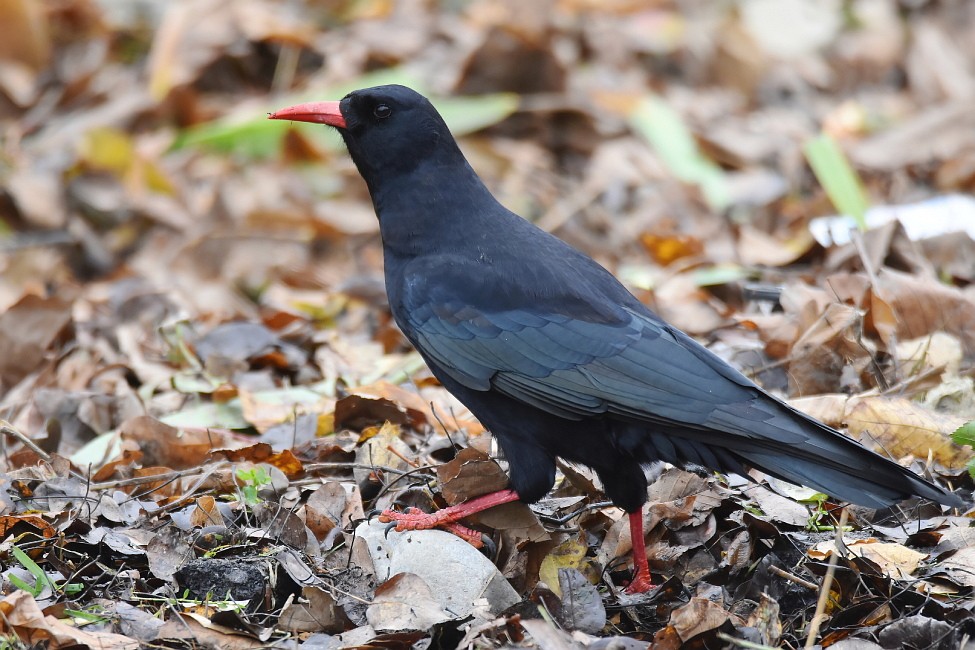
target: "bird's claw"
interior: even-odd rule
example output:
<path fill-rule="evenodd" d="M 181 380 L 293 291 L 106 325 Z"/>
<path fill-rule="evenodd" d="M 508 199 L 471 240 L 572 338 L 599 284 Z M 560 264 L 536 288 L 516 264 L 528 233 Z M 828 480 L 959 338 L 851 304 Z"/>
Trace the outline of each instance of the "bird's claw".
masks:
<path fill-rule="evenodd" d="M 487 557 L 493 561 L 496 557 L 498 549 L 492 538 L 487 535 L 482 533 L 480 537 L 482 545 L 481 550 Z"/>

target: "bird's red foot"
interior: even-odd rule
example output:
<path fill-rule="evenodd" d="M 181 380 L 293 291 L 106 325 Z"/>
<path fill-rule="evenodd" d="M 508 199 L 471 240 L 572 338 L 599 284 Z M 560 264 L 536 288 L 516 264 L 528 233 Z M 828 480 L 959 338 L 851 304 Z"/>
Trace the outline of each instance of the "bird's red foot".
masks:
<path fill-rule="evenodd" d="M 642 507 L 640 510 L 629 514 L 629 521 L 633 551 L 634 577 L 624 591 L 629 594 L 644 593 L 652 589 L 652 581 L 646 553 L 643 531 Z"/>
<path fill-rule="evenodd" d="M 439 510 L 433 513 L 425 513 L 416 508 L 408 508 L 404 513 L 386 509 L 378 517 L 379 521 L 386 523 L 396 522 L 395 530 L 400 532 L 441 528 L 453 533 L 479 549 L 483 544 L 480 533 L 459 523 L 460 519 L 495 506 L 518 500 L 520 496 L 513 490 L 502 490 L 472 499 L 460 504 Z"/>
<path fill-rule="evenodd" d="M 476 548 L 481 548 L 483 544 L 480 533 L 455 521 L 448 512 L 449 508 L 432 513 L 426 513 L 416 508 L 409 508 L 402 512 L 390 510 L 384 510 L 378 517 L 379 521 L 385 523 L 397 523 L 394 529 L 398 532 L 404 532 L 414 530 L 425 530 L 441 528 L 449 531 L 465 540 Z M 445 517 L 444 513 L 448 513 Z"/>
<path fill-rule="evenodd" d="M 632 580 L 625 589 L 625 593 L 630 594 L 644 593 L 649 591 L 653 588 L 652 579 L 646 564 L 644 564 L 637 569 Z"/>

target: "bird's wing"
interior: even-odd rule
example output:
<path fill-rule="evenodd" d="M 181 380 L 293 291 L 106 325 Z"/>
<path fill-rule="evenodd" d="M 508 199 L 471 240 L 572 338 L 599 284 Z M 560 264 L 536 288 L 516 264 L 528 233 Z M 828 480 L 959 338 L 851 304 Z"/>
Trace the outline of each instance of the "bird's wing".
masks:
<path fill-rule="evenodd" d="M 468 275 L 460 282 L 424 275 L 410 283 L 415 291 L 405 291 L 399 319 L 406 333 L 429 362 L 466 387 L 479 391 L 495 390 L 547 412 L 576 420 L 604 413 L 651 425 L 638 443 L 648 447 L 650 456 L 676 462 L 689 461 L 740 473 L 742 462 L 789 481 L 808 485 L 850 501 L 878 507 L 915 494 L 957 507 L 961 501 L 894 463 L 871 452 L 836 431 L 771 396 L 684 333 L 660 320 L 617 284 L 586 286 L 584 277 L 576 291 L 562 288 L 559 295 L 537 293 L 527 298 L 518 282 L 499 283 Z M 485 293 L 503 286 L 504 295 Z"/>
<path fill-rule="evenodd" d="M 579 291 L 553 300 L 512 299 L 511 292 L 522 291 L 513 281 L 504 300 L 484 300 L 502 308 L 478 305 L 476 287 L 428 278 L 422 291 L 407 297 L 404 307 L 405 329 L 419 350 L 449 376 L 468 388 L 482 391 L 492 389 L 556 415 L 574 419 L 606 413 L 650 422 L 707 427 L 710 415 L 722 405 L 752 398 L 754 385 L 695 342 L 638 306 L 601 302 L 595 309 L 580 303 Z M 591 300 L 592 292 L 583 292 L 584 300 Z"/>

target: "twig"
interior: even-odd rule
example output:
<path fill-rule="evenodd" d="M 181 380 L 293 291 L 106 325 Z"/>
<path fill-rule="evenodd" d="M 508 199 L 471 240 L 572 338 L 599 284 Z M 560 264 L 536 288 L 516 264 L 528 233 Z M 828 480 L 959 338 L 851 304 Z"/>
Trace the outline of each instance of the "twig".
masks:
<path fill-rule="evenodd" d="M 164 473 L 102 482 L 98 483 L 91 483 L 89 488 L 93 491 L 97 491 L 122 487 L 134 486 L 157 482 L 165 482 L 167 483 L 180 478 L 201 474 L 207 470 L 201 467 L 177 471 L 172 471 Z"/>
<path fill-rule="evenodd" d="M 732 636 L 724 632 L 718 632 L 716 636 L 720 639 L 733 645 L 751 650 L 778 650 L 778 648 L 741 639 Z"/>
<path fill-rule="evenodd" d="M 819 588 L 816 584 L 786 571 L 775 565 L 769 565 L 769 571 L 787 580 L 811 590 L 815 591 Z"/>
<path fill-rule="evenodd" d="M 388 451 L 400 459 L 404 462 L 411 467 L 416 468 L 420 466 L 416 461 L 408 459 L 395 449 L 394 449 L 392 445 L 386 445 L 387 452 Z"/>
<path fill-rule="evenodd" d="M 809 633 L 804 648 L 807 650 L 814 647 L 822 623 L 825 618 L 825 613 L 833 580 L 835 575 L 840 549 L 844 547 L 842 538 L 842 534 L 848 518 L 848 511 L 844 508 L 841 513 L 836 531 L 835 540 L 836 551 L 831 554 L 826 574 L 822 583 L 815 613 L 810 623 Z"/>
<path fill-rule="evenodd" d="M 42 449 L 27 436 L 16 429 L 9 423 L 4 420 L 0 420 L 0 434 L 8 435 L 15 438 L 40 457 L 45 463 L 53 463 L 53 458 L 47 452 Z"/>
<path fill-rule="evenodd" d="M 7 435 L 16 439 L 33 452 L 43 461 L 49 465 L 53 464 L 54 460 L 52 456 L 42 449 L 32 440 L 27 435 L 22 433 L 5 420 L 0 419 L 0 435 Z M 69 470 L 69 474 L 74 478 L 84 482 L 89 479 L 74 470 Z"/>
<path fill-rule="evenodd" d="M 318 470 L 331 469 L 358 469 L 377 470 L 383 472 L 403 475 L 411 473 L 416 470 L 402 470 L 394 467 L 370 464 L 366 463 L 344 462 L 321 462 L 309 464 L 304 466 L 304 471 L 307 473 Z"/>

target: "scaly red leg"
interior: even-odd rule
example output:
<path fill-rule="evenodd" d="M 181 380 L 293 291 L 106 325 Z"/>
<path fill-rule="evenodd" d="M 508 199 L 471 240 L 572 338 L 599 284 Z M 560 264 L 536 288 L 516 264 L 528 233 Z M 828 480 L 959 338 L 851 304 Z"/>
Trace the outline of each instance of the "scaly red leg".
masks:
<path fill-rule="evenodd" d="M 642 506 L 638 512 L 629 513 L 629 521 L 633 551 L 632 552 L 634 567 L 634 577 L 625 590 L 629 594 L 648 592 L 652 587 L 652 581 L 647 558 L 643 530 Z"/>
<path fill-rule="evenodd" d="M 517 501 L 519 497 L 515 491 L 509 489 L 486 494 L 432 513 L 425 513 L 416 508 L 410 508 L 403 512 L 388 510 L 383 511 L 378 518 L 380 522 L 396 522 L 395 530 L 399 532 L 439 528 L 443 528 L 459 536 L 479 549 L 483 544 L 479 533 L 458 523 L 463 518 L 501 504 Z"/>

